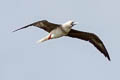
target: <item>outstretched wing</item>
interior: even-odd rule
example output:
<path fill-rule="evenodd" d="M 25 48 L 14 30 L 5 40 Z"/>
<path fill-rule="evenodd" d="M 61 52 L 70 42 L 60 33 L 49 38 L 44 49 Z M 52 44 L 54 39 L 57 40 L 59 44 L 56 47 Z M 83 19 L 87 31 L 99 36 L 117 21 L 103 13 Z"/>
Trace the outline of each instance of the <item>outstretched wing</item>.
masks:
<path fill-rule="evenodd" d="M 26 28 L 30 26 L 34 26 L 42 29 L 48 32 L 50 32 L 54 29 L 60 26 L 61 25 L 57 24 L 51 23 L 46 20 L 41 20 L 43 21 L 38 21 L 28 25 L 15 30 L 12 32 L 15 32 L 22 29 Z"/>
<path fill-rule="evenodd" d="M 85 32 L 79 31 L 73 29 L 72 28 L 70 32 L 69 32 L 67 36 L 75 38 L 78 38 L 83 40 L 88 41 L 94 45 L 101 53 L 103 53 L 104 56 L 108 58 L 109 61 L 110 59 L 109 55 L 103 43 L 99 38 L 98 36 L 92 33 Z"/>

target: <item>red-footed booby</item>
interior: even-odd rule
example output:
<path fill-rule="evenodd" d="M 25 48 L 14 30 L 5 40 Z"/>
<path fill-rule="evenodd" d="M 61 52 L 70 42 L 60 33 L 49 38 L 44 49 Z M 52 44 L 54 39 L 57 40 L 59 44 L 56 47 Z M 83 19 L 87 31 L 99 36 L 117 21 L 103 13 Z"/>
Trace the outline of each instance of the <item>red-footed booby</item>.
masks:
<path fill-rule="evenodd" d="M 67 22 L 63 24 L 56 24 L 49 22 L 46 20 L 40 20 L 42 21 L 38 21 L 28 25 L 20 28 L 16 30 L 12 31 L 15 32 L 22 29 L 26 28 L 30 26 L 34 26 L 42 29 L 48 32 L 49 34 L 45 37 L 38 41 L 38 43 L 46 41 L 52 39 L 59 38 L 63 36 L 67 36 L 69 37 L 81 39 L 87 41 L 88 41 L 94 45 L 104 56 L 108 58 L 109 62 L 111 60 L 108 53 L 106 48 L 105 47 L 103 43 L 98 36 L 92 33 L 80 31 L 73 29 L 71 28 L 75 25 L 77 24 L 73 21 L 72 20 Z"/>

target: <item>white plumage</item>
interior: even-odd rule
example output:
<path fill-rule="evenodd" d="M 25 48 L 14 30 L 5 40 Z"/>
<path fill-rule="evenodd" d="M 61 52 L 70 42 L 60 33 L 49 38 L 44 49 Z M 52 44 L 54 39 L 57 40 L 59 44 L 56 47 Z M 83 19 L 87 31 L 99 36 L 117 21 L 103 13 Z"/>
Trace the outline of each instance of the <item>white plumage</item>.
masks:
<path fill-rule="evenodd" d="M 72 26 L 73 22 L 74 21 L 69 21 L 63 24 L 59 27 L 58 27 L 50 32 L 47 36 L 43 38 L 38 41 L 37 42 L 37 43 L 44 42 L 44 41 L 57 38 L 67 35 L 70 31 L 73 25 Z"/>

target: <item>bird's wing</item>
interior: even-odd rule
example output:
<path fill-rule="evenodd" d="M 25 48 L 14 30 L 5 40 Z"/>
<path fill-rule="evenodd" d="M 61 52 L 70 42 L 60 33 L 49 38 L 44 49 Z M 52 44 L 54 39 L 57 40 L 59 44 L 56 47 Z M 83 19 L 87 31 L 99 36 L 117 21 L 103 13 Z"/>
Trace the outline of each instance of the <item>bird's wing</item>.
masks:
<path fill-rule="evenodd" d="M 20 28 L 13 31 L 14 32 L 15 32 L 22 29 L 26 28 L 30 26 L 34 26 L 42 29 L 48 32 L 50 32 L 54 29 L 60 26 L 59 24 L 55 24 L 47 21 L 48 20 L 41 20 L 43 21 L 38 21 L 33 23 Z"/>
<path fill-rule="evenodd" d="M 104 54 L 104 56 L 108 58 L 109 61 L 110 59 L 109 55 L 103 43 L 99 38 L 98 36 L 92 33 L 85 32 L 81 31 L 76 31 L 78 30 L 71 29 L 71 31 L 69 32 L 67 36 L 75 38 L 78 38 L 83 40 L 88 41 L 94 45 L 100 52 Z"/>

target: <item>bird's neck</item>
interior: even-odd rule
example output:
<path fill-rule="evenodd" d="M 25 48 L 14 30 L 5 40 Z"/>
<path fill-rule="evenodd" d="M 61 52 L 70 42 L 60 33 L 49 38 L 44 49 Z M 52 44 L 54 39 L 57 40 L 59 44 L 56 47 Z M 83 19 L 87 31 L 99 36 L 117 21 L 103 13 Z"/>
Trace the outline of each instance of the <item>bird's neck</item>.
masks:
<path fill-rule="evenodd" d="M 72 27 L 71 26 L 67 24 L 63 24 L 62 27 L 63 30 L 68 33 L 68 31 L 69 33 Z"/>

